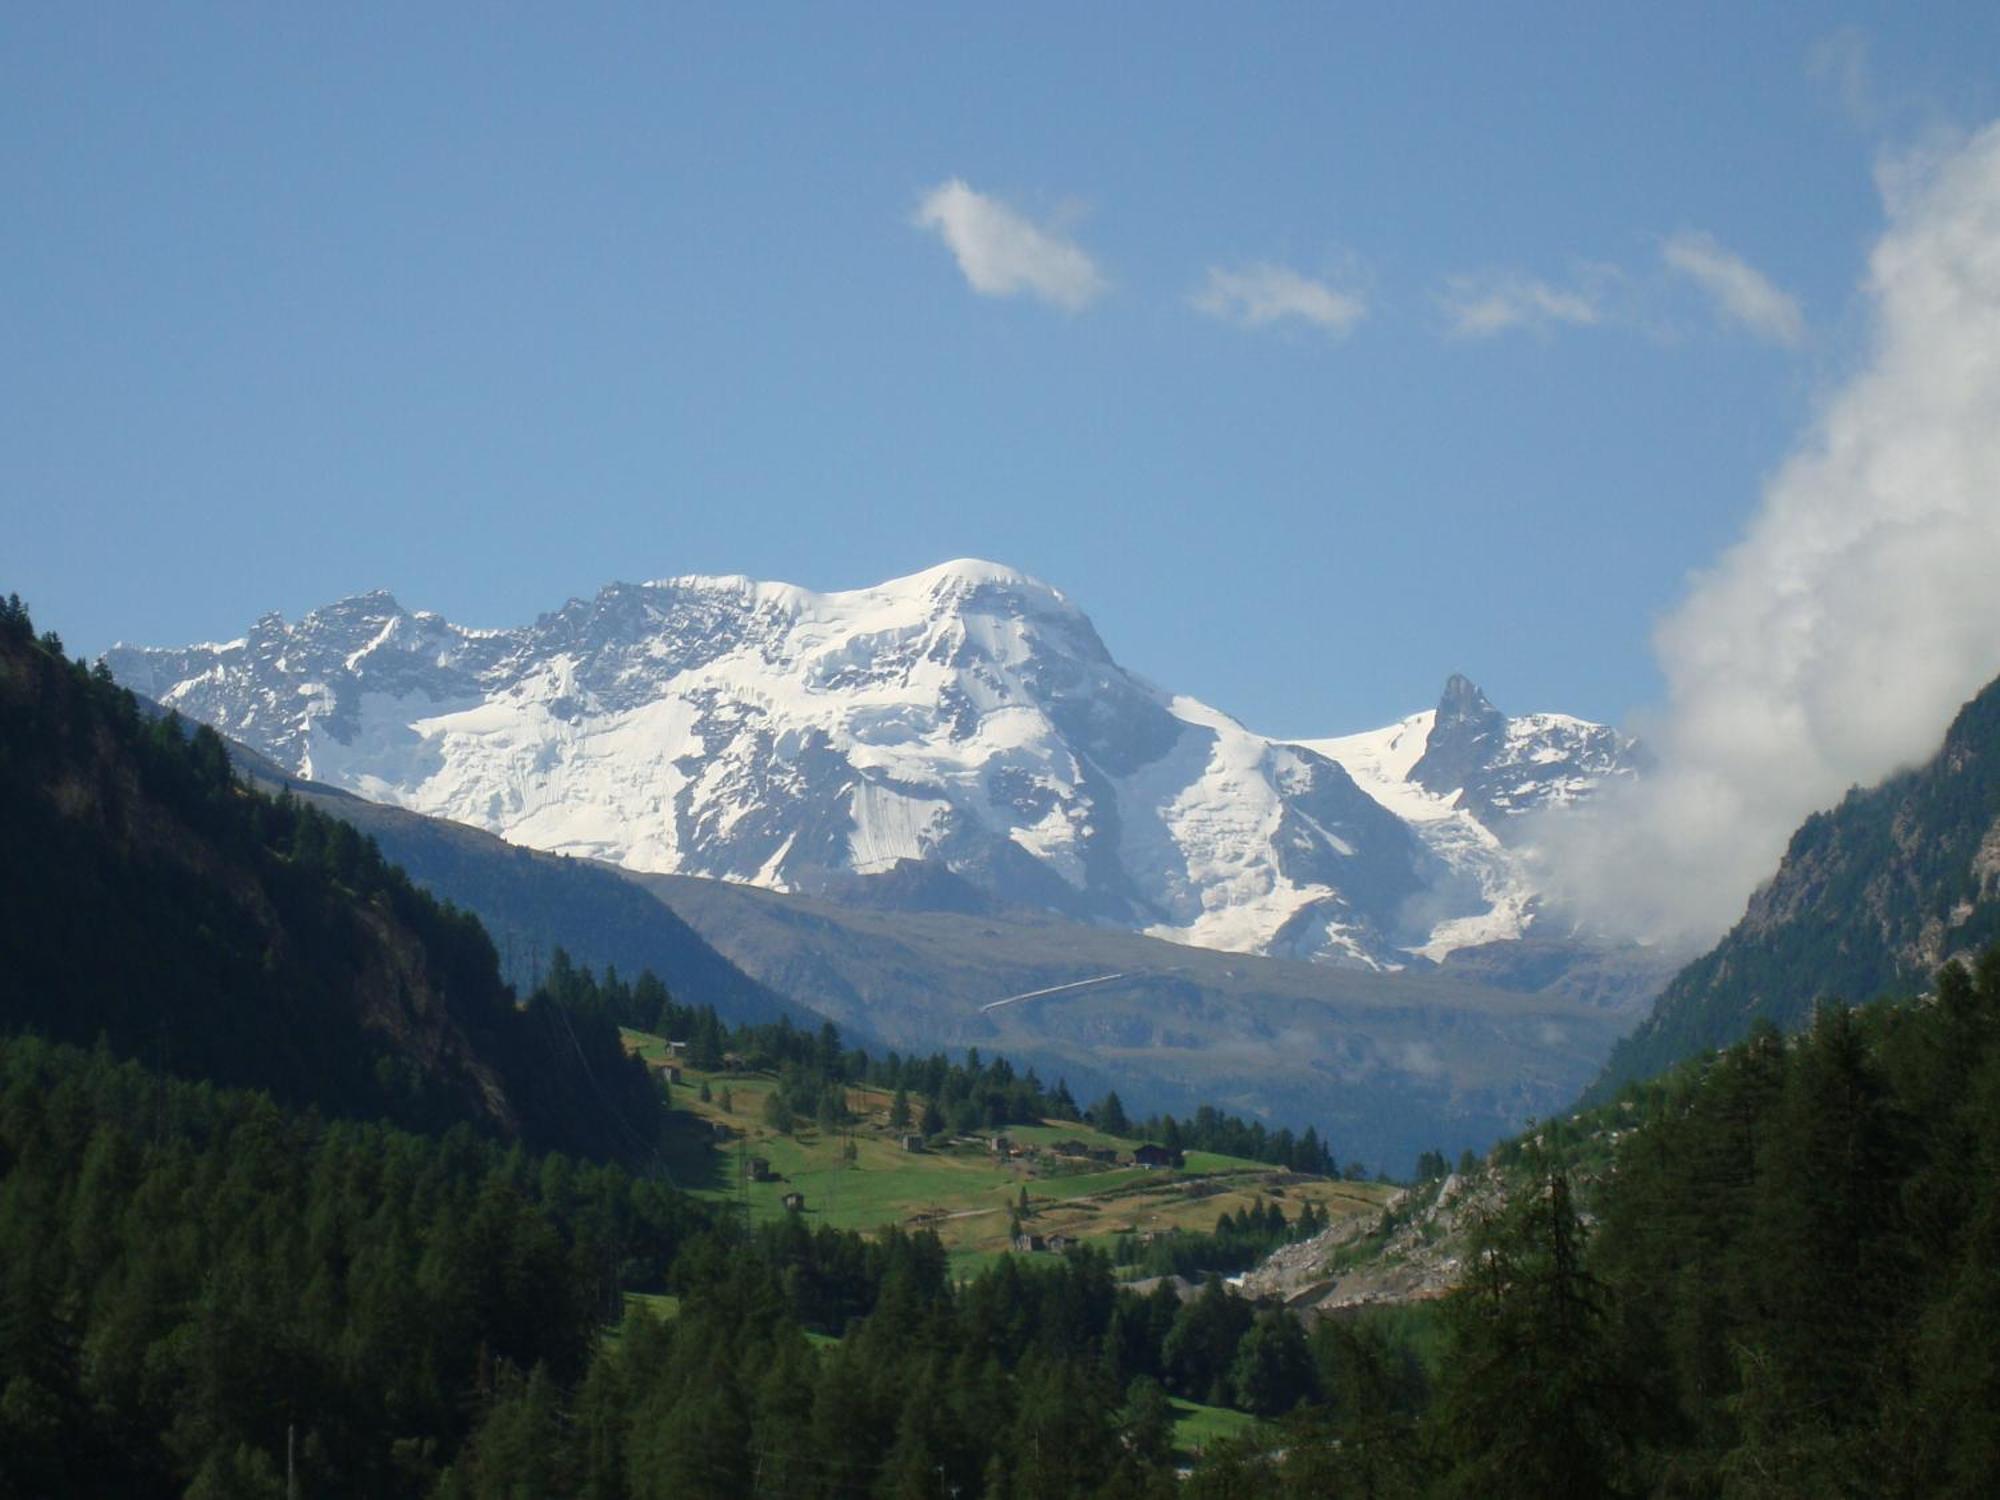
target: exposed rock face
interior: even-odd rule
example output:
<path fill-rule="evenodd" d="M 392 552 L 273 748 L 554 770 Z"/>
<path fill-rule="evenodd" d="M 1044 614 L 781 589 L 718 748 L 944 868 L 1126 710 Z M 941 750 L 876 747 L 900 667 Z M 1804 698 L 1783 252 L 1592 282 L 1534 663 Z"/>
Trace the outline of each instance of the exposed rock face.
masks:
<path fill-rule="evenodd" d="M 1977 885 L 1977 895 L 1979 900 L 1991 900 L 2000 895 L 2000 817 L 1996 817 L 1985 833 L 1973 858 L 1972 869 Z"/>
<path fill-rule="evenodd" d="M 1507 745 L 1508 720 L 1467 677 L 1454 673 L 1448 680 L 1435 712 L 1425 751 L 1408 775 L 1410 780 L 1435 793 L 1446 796 L 1479 780 Z"/>
<path fill-rule="evenodd" d="M 1505 1197 L 1498 1177 L 1484 1170 L 1472 1176 L 1455 1175 L 1396 1195 L 1376 1220 L 1360 1216 L 1340 1221 L 1310 1239 L 1279 1249 L 1243 1278 L 1240 1289 L 1248 1297 L 1274 1297 L 1297 1311 L 1325 1314 L 1361 1306 L 1425 1300 L 1445 1295 L 1459 1282 L 1475 1225 L 1500 1210 Z"/>
<path fill-rule="evenodd" d="M 1556 714 L 1533 714 L 1510 720 L 1467 678 L 1456 674 L 1449 678 L 1437 708 L 1423 754 L 1410 771 L 1408 779 L 1436 795 L 1451 798 L 1502 839 L 1509 837 L 1520 814 L 1573 802 L 1590 794 L 1605 777 L 1635 774 L 1644 758 L 1635 743 L 1611 728 Z"/>
<path fill-rule="evenodd" d="M 1816 1000 L 1830 996 L 1857 1003 L 1888 993 L 1916 994 L 1945 960 L 1975 954 L 2000 939 L 2000 682 L 1995 682 L 1960 710 L 1935 758 L 1872 789 L 1852 791 L 1837 808 L 1810 817 L 1794 835 L 1776 875 L 1751 898 L 1742 921 L 1708 954 L 1684 968 L 1664 990 L 1647 1020 L 1617 1052 L 1599 1087 L 1661 1071 L 1683 1057 L 1738 1041 L 1760 1017 L 1792 1030 L 1809 1022 Z"/>

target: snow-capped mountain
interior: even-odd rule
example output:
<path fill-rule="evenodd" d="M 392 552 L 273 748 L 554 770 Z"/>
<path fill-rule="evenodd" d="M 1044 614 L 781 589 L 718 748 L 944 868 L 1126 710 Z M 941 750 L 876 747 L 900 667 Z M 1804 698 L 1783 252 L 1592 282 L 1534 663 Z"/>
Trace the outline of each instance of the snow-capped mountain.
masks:
<path fill-rule="evenodd" d="M 1438 706 L 1381 729 L 1302 744 L 1344 766 L 1368 794 L 1410 826 L 1441 863 L 1478 889 L 1484 908 L 1461 916 L 1441 915 L 1415 953 L 1437 960 L 1460 948 L 1521 937 L 1535 917 L 1539 894 L 1518 845 L 1528 814 L 1561 810 L 1588 797 L 1607 779 L 1638 774 L 1645 760 L 1640 746 L 1614 729 L 1563 714 L 1540 713 L 1510 718 L 1497 709 L 1471 681 L 1456 673 L 1448 679 Z"/>
<path fill-rule="evenodd" d="M 951 898 L 1046 910 L 1211 947 L 1388 967 L 1522 930 L 1533 900 L 1504 837 L 1518 812 L 1570 800 L 1630 766 L 1631 746 L 1608 729 L 1555 715 L 1508 720 L 1458 677 L 1439 709 L 1369 735 L 1295 745 L 1260 736 L 1198 701 L 1164 692 L 1116 665 L 1084 614 L 1054 589 L 1001 566 L 966 559 L 871 588 L 831 594 L 737 577 L 689 577 L 609 587 L 518 630 L 468 630 L 375 592 L 315 610 L 294 625 L 269 615 L 238 641 L 176 649 L 113 648 L 106 660 L 118 679 L 310 776 L 375 799 L 487 829 L 520 844 L 627 865 L 839 896 L 883 875 L 924 901 Z"/>

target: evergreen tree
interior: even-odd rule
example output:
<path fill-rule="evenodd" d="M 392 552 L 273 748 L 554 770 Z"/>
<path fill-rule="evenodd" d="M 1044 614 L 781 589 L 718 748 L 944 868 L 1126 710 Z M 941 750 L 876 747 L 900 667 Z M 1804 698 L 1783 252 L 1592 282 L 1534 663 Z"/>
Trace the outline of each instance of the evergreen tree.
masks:
<path fill-rule="evenodd" d="M 537 1500 L 572 1488 L 562 1460 L 564 1447 L 560 1422 L 559 1398 L 544 1367 L 538 1366 L 525 1381 L 509 1370 L 502 1388 L 470 1441 L 468 1453 L 459 1466 L 455 1491 L 469 1500 Z"/>
<path fill-rule="evenodd" d="M 1080 1112 L 1075 1100 L 1068 1089 L 1065 1079 L 1059 1078 L 1055 1093 L 1051 1102 L 1050 1117 L 1066 1121 L 1077 1121 L 1080 1117 Z"/>
<path fill-rule="evenodd" d="M 1117 1422 L 1120 1439 L 1147 1464 L 1163 1465 L 1171 1459 L 1175 1416 L 1171 1400 L 1164 1388 L 1152 1376 L 1142 1374 L 1134 1377 L 1127 1389 L 1125 1403 L 1118 1413 Z"/>
<path fill-rule="evenodd" d="M 791 1135 L 795 1128 L 796 1121 L 791 1105 L 783 1088 L 774 1090 L 766 1096 L 763 1113 L 765 1122 L 780 1135 Z"/>
<path fill-rule="evenodd" d="M 1262 1417 L 1276 1417 L 1315 1395 L 1316 1373 L 1304 1333 L 1297 1319 L 1288 1312 L 1279 1311 L 1259 1315 L 1240 1341 L 1230 1371 L 1230 1386 L 1237 1405 Z"/>
<path fill-rule="evenodd" d="M 1161 1346 L 1161 1357 L 1173 1388 L 1191 1399 L 1211 1404 L 1227 1405 L 1231 1396 L 1229 1377 L 1238 1345 L 1254 1318 L 1252 1306 L 1227 1292 L 1219 1278 L 1212 1278 L 1197 1297 L 1182 1305 Z"/>
<path fill-rule="evenodd" d="M 1447 1491 L 1456 1495 L 1580 1500 L 1624 1493 L 1625 1451 L 1635 1427 L 1632 1394 L 1609 1339 L 1602 1288 L 1584 1266 L 1584 1236 L 1565 1171 L 1542 1163 L 1534 1190 L 1520 1195 L 1501 1219 L 1489 1222 L 1476 1239 L 1468 1280 L 1446 1303 L 1451 1342 L 1435 1427 L 1453 1460 Z"/>

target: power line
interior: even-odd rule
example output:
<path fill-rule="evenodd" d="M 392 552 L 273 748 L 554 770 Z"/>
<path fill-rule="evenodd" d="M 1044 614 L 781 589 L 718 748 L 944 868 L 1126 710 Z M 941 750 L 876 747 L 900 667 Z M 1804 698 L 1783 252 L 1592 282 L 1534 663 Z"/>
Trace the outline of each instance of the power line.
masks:
<path fill-rule="evenodd" d="M 548 1003 L 560 1020 L 588 1080 L 596 1091 L 608 1114 L 651 1155 L 654 1164 L 670 1187 L 678 1188 L 670 1169 L 657 1149 L 657 1144 L 649 1140 L 626 1120 L 596 1075 L 573 1029 L 565 1005 L 549 996 Z"/>

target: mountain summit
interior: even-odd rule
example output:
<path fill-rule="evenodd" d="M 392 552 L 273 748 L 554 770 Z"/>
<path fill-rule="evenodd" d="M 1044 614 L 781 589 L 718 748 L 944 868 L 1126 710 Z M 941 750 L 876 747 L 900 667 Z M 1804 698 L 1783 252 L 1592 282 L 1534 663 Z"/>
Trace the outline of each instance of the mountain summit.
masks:
<path fill-rule="evenodd" d="M 313 610 L 295 624 L 267 615 L 237 642 L 161 650 L 115 647 L 106 660 L 119 680 L 251 745 L 293 771 L 376 799 L 486 829 L 526 845 L 625 865 L 837 896 L 934 892 L 1120 926 L 1200 945 L 1383 967 L 1520 930 L 1529 898 L 1510 863 L 1488 850 L 1471 860 L 1458 845 L 1499 842 L 1477 822 L 1576 794 L 1625 768 L 1627 745 L 1608 729 L 1555 715 L 1508 721 L 1464 678 L 1453 678 L 1438 712 L 1399 724 L 1404 785 L 1359 785 L 1334 741 L 1292 745 L 1255 734 L 1217 710 L 1150 685 L 1115 664 L 1086 615 L 1054 588 L 1002 565 L 965 558 L 869 588 L 829 593 L 727 575 L 612 584 L 516 630 L 469 630 L 375 592 Z M 910 862 L 951 872 L 951 882 L 909 879 Z M 1362 780 L 1384 782 L 1380 757 L 1363 754 Z M 1421 825 L 1455 816 L 1451 837 Z"/>
<path fill-rule="evenodd" d="M 1483 772 L 1506 741 L 1508 720 L 1473 682 L 1461 674 L 1453 674 L 1447 681 L 1435 712 L 1424 753 L 1410 771 L 1409 779 L 1433 793 L 1448 794 L 1466 786 Z"/>

